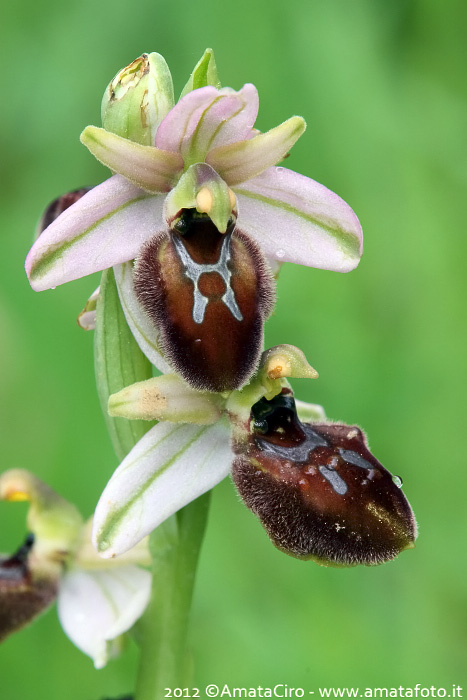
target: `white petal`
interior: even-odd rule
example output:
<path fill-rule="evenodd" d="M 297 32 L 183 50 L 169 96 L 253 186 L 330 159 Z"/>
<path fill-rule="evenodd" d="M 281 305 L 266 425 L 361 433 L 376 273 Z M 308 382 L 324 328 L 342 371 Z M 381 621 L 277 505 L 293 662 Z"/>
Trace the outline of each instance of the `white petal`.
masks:
<path fill-rule="evenodd" d="M 363 252 L 363 233 L 357 217 L 351 208 L 337 195 L 322 185 L 304 176 L 282 167 L 272 167 L 260 175 L 234 188 L 239 204 L 238 226 L 257 241 L 268 258 L 342 272 L 347 272 L 355 268 Z"/>
<path fill-rule="evenodd" d="M 127 322 L 141 350 L 155 367 L 164 374 L 173 371 L 163 356 L 159 347 L 159 334 L 157 328 L 141 306 L 135 293 L 133 281 L 133 262 L 115 266 L 114 269 L 115 277 L 122 306 Z"/>
<path fill-rule="evenodd" d="M 144 538 L 133 548 L 121 556 L 110 560 L 102 558 L 97 552 L 91 541 L 93 520 L 92 517 L 86 522 L 82 532 L 82 536 L 81 543 L 74 556 L 74 563 L 77 568 L 87 570 L 109 570 L 109 568 L 119 568 L 130 565 L 136 565 L 146 567 L 150 567 L 152 563 L 149 547 L 149 537 Z"/>
<path fill-rule="evenodd" d="M 208 426 L 181 424 L 159 423 L 146 434 L 123 461 L 109 481 L 98 503 L 94 517 L 93 540 L 99 552 L 105 557 L 111 557 L 125 552 L 175 512 L 219 483 L 229 473 L 233 457 L 230 446 L 230 429 L 221 422 Z"/>
<path fill-rule="evenodd" d="M 102 668 L 108 662 L 110 647 L 109 642 L 131 628 L 144 611 L 149 601 L 151 586 L 151 577 L 150 573 L 138 567 L 129 565 L 107 571 L 86 571 L 77 569 L 67 572 L 62 579 L 57 602 L 59 619 L 65 632 L 78 648 L 93 659 L 96 668 Z"/>
<path fill-rule="evenodd" d="M 44 230 L 31 249 L 26 260 L 26 271 L 34 290 L 41 291 L 113 266 L 136 257 L 142 245 L 158 231 L 162 224 L 163 195 L 151 195 L 136 187 L 118 174 L 91 190 L 66 210 Z"/>

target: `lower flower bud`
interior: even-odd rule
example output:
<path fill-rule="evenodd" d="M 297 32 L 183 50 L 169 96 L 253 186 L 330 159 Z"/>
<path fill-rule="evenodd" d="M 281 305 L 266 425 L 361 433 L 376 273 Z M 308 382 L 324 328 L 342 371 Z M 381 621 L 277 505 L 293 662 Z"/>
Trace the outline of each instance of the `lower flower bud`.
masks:
<path fill-rule="evenodd" d="M 30 622 L 48 607 L 56 597 L 58 585 L 58 578 L 39 576 L 33 574 L 28 563 L 29 554 L 34 544 L 34 537 L 29 535 L 24 545 L 12 556 L 8 558 L 0 558 L 0 642 L 10 634 L 20 629 Z"/>
<path fill-rule="evenodd" d="M 295 557 L 314 560 L 323 565 L 350 566 L 358 564 L 375 565 L 393 559 L 404 549 L 413 547 L 417 534 L 416 522 L 411 508 L 400 487 L 401 481 L 384 468 L 369 451 L 365 436 L 358 427 L 332 423 L 301 423 L 298 419 L 292 392 L 286 388 L 272 400 L 261 399 L 252 409 L 251 429 L 242 436 L 238 430 L 233 445 L 237 455 L 233 467 L 233 480 L 244 502 L 260 519 L 273 543 L 280 549 Z"/>

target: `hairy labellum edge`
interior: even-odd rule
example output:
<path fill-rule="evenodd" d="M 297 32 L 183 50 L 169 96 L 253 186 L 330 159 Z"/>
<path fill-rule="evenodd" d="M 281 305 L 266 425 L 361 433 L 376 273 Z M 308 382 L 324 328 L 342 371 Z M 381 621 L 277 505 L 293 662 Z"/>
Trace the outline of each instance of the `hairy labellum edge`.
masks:
<path fill-rule="evenodd" d="M 199 246 L 194 237 L 186 241 L 178 234 L 171 231 L 159 233 L 145 245 L 138 258 L 135 269 L 135 288 L 138 299 L 160 333 L 160 344 L 166 358 L 187 383 L 199 390 L 218 392 L 238 389 L 246 383 L 255 371 L 262 351 L 264 321 L 271 313 L 275 300 L 274 281 L 268 264 L 257 245 L 243 232 L 233 227 L 216 242 L 214 233 L 203 223 L 204 228 L 199 230 Z M 213 255 L 206 249 L 205 240 L 210 236 L 213 240 Z M 226 259 L 221 267 L 223 254 Z M 181 245 L 186 254 L 180 252 Z M 226 245 L 230 247 L 224 255 Z"/>
<path fill-rule="evenodd" d="M 355 426 L 329 423 L 300 423 L 290 389 L 283 389 L 282 394 L 269 401 L 263 399 L 253 407 L 250 431 L 243 436 L 237 432 L 233 447 L 237 455 L 233 465 L 232 477 L 240 495 L 249 509 L 258 516 L 274 544 L 283 551 L 298 558 L 312 559 L 323 565 L 343 566 L 379 564 L 394 558 L 404 549 L 413 547 L 417 534 L 416 522 L 409 504 L 400 487 L 400 480 L 385 469 L 369 451 L 363 432 Z"/>

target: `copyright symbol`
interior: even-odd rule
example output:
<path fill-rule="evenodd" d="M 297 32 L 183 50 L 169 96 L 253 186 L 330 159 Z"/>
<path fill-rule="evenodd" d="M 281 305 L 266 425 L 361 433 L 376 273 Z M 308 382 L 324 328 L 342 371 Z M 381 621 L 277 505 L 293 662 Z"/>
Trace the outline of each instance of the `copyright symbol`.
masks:
<path fill-rule="evenodd" d="M 212 684 L 207 686 L 205 691 L 207 696 L 210 697 L 217 697 L 219 693 L 219 689 L 217 685 Z"/>

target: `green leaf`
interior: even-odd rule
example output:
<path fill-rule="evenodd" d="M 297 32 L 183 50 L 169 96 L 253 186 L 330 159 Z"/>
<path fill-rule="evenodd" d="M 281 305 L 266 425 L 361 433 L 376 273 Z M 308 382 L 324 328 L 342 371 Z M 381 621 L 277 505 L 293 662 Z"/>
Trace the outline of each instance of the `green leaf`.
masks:
<path fill-rule="evenodd" d="M 186 95 L 190 91 L 211 85 L 219 89 L 222 87 L 219 79 L 213 49 L 206 49 L 202 57 L 195 67 L 180 96 L 180 99 Z"/>
<path fill-rule="evenodd" d="M 122 309 L 115 281 L 113 269 L 107 269 L 102 275 L 97 311 L 95 337 L 95 370 L 98 393 L 112 443 L 118 459 L 122 460 L 147 431 L 156 423 L 152 421 L 130 420 L 123 418 L 113 418 L 108 415 L 107 407 L 109 396 L 132 384 L 152 377 L 152 365 L 140 349 L 129 328 Z"/>

